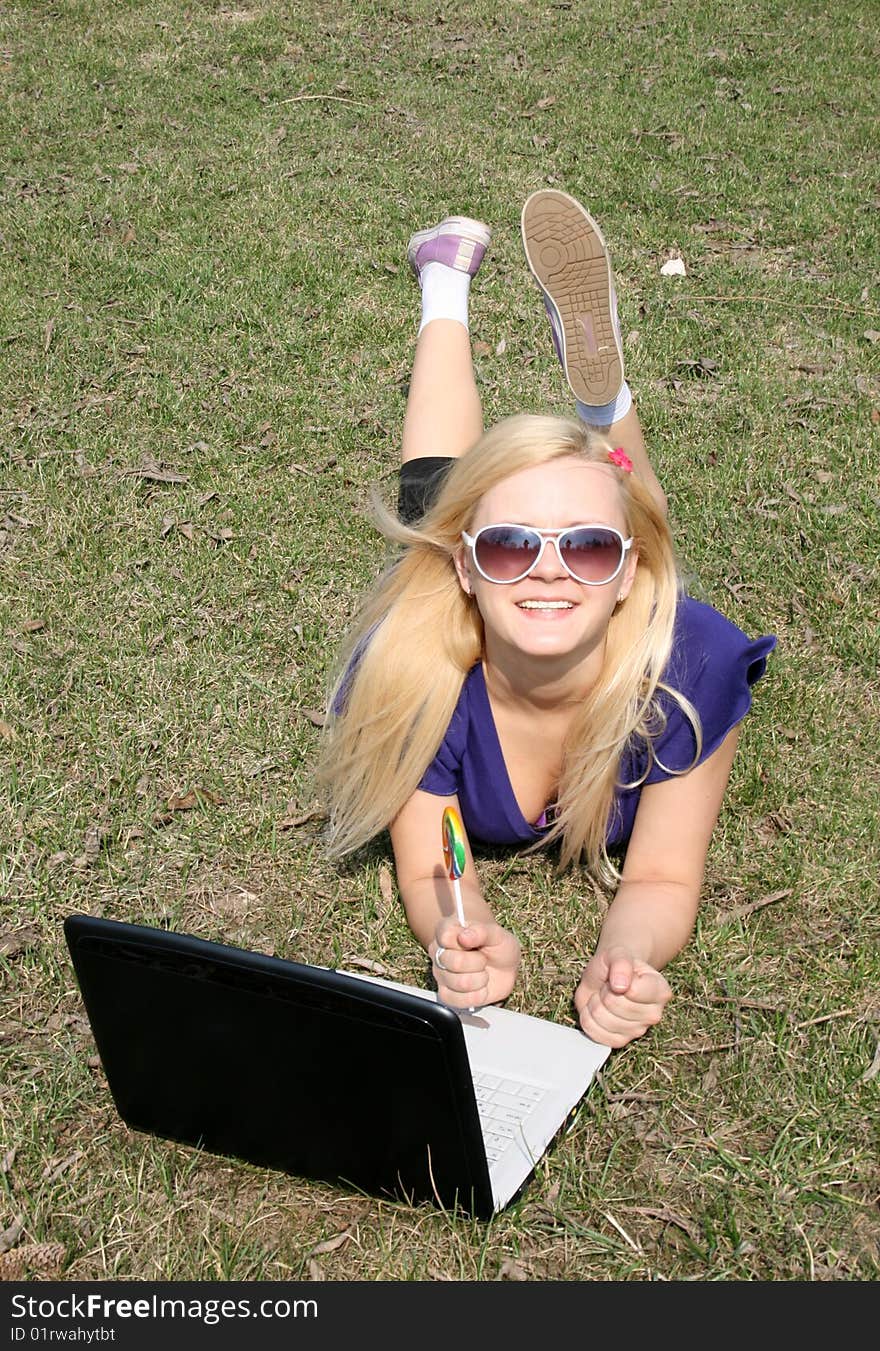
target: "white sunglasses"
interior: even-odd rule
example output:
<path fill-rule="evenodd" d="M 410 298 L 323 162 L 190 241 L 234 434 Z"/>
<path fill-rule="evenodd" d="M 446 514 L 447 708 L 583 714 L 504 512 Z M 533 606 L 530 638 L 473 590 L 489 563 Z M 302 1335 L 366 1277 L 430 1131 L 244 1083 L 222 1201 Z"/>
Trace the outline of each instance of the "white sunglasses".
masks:
<path fill-rule="evenodd" d="M 581 525 L 559 530 L 543 530 L 527 526 L 502 523 L 481 527 L 474 536 L 462 531 L 461 538 L 472 551 L 477 571 L 488 581 L 499 584 L 509 584 L 522 580 L 538 566 L 548 540 L 553 539 L 561 565 L 577 581 L 587 585 L 603 585 L 613 580 L 620 572 L 633 542 L 632 538 L 625 539 L 616 529 L 602 525 Z"/>

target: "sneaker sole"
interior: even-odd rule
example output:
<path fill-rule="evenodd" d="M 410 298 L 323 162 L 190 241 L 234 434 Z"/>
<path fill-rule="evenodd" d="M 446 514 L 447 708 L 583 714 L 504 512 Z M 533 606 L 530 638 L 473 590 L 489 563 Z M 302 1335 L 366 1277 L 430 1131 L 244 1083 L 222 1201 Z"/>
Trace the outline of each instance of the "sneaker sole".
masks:
<path fill-rule="evenodd" d="M 437 225 L 415 233 L 410 239 L 407 250 L 407 259 L 414 274 L 418 277 L 419 271 L 415 258 L 418 251 L 422 244 L 439 235 L 459 235 L 484 249 L 488 248 L 491 238 L 491 229 L 482 222 L 471 218 L 454 216 L 446 218 Z"/>
<path fill-rule="evenodd" d="M 612 308 L 613 276 L 605 242 L 597 224 L 578 201 L 563 192 L 550 189 L 533 193 L 523 206 L 521 224 L 523 244 L 529 268 L 559 316 L 563 371 L 575 398 L 588 405 L 597 406 L 609 403 L 619 392 L 624 380 L 623 354 L 614 330 Z"/>

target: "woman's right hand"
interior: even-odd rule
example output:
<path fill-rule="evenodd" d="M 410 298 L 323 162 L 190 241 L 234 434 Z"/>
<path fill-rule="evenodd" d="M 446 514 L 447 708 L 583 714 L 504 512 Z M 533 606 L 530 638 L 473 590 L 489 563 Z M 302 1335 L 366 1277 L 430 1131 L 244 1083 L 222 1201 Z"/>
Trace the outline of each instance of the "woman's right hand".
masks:
<path fill-rule="evenodd" d="M 502 1002 L 513 989 L 520 959 L 520 945 L 516 936 L 493 921 L 475 922 L 463 927 L 454 920 L 445 917 L 438 923 L 434 938 L 428 947 L 440 1001 L 454 1008 L 469 1009 Z"/>

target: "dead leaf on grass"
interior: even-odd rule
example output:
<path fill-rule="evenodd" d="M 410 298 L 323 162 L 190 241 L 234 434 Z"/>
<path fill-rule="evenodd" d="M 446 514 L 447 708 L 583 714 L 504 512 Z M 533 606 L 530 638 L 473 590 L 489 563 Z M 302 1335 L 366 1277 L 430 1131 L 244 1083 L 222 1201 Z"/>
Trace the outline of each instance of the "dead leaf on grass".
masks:
<path fill-rule="evenodd" d="M 382 865 L 379 871 L 378 880 L 380 893 L 387 913 L 394 905 L 394 887 L 391 873 L 389 869 L 386 865 Z"/>
<path fill-rule="evenodd" d="M 109 832 L 103 824 L 93 823 L 85 832 L 83 847 L 86 855 L 93 860 L 97 858 Z"/>
<path fill-rule="evenodd" d="M 554 1210 L 557 1206 L 561 1189 L 561 1182 L 557 1179 L 548 1190 L 544 1198 L 544 1203 L 549 1209 Z"/>
<path fill-rule="evenodd" d="M 181 795 L 173 795 L 168 799 L 165 810 L 160 810 L 155 813 L 152 819 L 154 825 L 161 826 L 171 824 L 177 812 L 192 810 L 203 802 L 215 805 L 224 805 L 226 800 L 223 796 L 206 789 L 199 787 Z"/>
<path fill-rule="evenodd" d="M 16 737 L 16 733 L 10 724 L 3 720 L 0 720 L 0 738 L 7 740 L 14 740 Z"/>
<path fill-rule="evenodd" d="M 73 860 L 71 865 L 75 870 L 80 871 L 93 867 L 99 859 L 103 846 L 111 833 L 105 824 L 93 823 L 85 832 L 83 843 L 83 852 Z"/>
<path fill-rule="evenodd" d="M 0 931 L 0 956 L 10 959 L 38 946 L 41 940 L 38 932 L 29 926 L 14 930 Z"/>
<path fill-rule="evenodd" d="M 46 626 L 46 621 L 40 618 L 25 621 L 22 626 L 22 631 L 26 633 L 34 633 L 42 631 Z"/>
<path fill-rule="evenodd" d="M 305 717 L 309 721 L 315 726 L 322 727 L 326 724 L 327 718 L 323 710 L 304 708 L 298 710 L 301 716 Z"/>
<path fill-rule="evenodd" d="M 679 363 L 678 368 L 683 371 L 692 373 L 698 377 L 711 377 L 719 370 L 719 362 L 707 357 L 685 360 Z"/>
<path fill-rule="evenodd" d="M 347 965 L 358 970 L 364 970 L 376 975 L 381 976 L 387 975 L 387 968 L 380 963 L 371 959 L 354 957 L 347 960 Z"/>
<path fill-rule="evenodd" d="M 720 1061 L 717 1057 L 713 1057 L 706 1072 L 703 1076 L 701 1082 L 701 1092 L 708 1097 L 716 1087 L 719 1081 L 721 1068 Z"/>
<path fill-rule="evenodd" d="M 878 1041 L 871 1064 L 861 1077 L 861 1082 L 868 1082 L 875 1078 L 880 1071 L 880 1041 Z"/>
<path fill-rule="evenodd" d="M 354 1225 L 330 1239 L 324 1241 L 318 1244 L 312 1249 L 308 1255 L 310 1258 L 337 1250 L 352 1238 L 354 1233 Z"/>
<path fill-rule="evenodd" d="M 17 1217 L 8 1228 L 0 1233 L 0 1255 L 6 1252 L 13 1247 L 17 1243 L 24 1228 L 24 1214 Z"/>
<path fill-rule="evenodd" d="M 725 923 L 734 919 L 743 918 L 756 911 L 779 901 L 791 895 L 793 888 L 787 888 L 771 894 L 751 903 L 739 905 L 721 913 L 717 918 L 717 923 Z"/>
<path fill-rule="evenodd" d="M 17 1147 L 12 1146 L 0 1159 L 0 1174 L 6 1175 L 10 1171 L 15 1159 L 17 1152 Z"/>
<path fill-rule="evenodd" d="M 518 1259 L 508 1258 L 501 1263 L 495 1280 L 527 1281 L 531 1279 L 530 1269 Z"/>
<path fill-rule="evenodd" d="M 222 894 L 211 898 L 208 903 L 210 910 L 218 916 L 239 924 L 246 918 L 254 902 L 258 902 L 259 898 L 253 893 L 242 889 L 232 889 Z"/>
<path fill-rule="evenodd" d="M 51 1184 L 59 1178 L 72 1166 L 82 1158 L 84 1154 L 84 1150 L 77 1150 L 56 1164 L 48 1163 L 41 1176 L 41 1180 Z"/>
<path fill-rule="evenodd" d="M 295 828 L 323 815 L 319 807 L 313 806 L 303 811 L 299 811 L 295 802 L 290 802 L 287 807 L 285 816 L 278 824 L 278 829 L 283 830 Z"/>
<path fill-rule="evenodd" d="M 88 1019 L 79 1014 L 57 1012 L 46 1018 L 45 1027 L 47 1031 L 53 1032 L 68 1028 L 81 1035 L 91 1035 L 91 1028 Z"/>
<path fill-rule="evenodd" d="M 168 484 L 183 484 L 189 482 L 189 477 L 164 467 L 162 463 L 151 456 L 144 456 L 139 467 L 123 471 L 123 477 L 137 477 L 147 481 Z"/>
<path fill-rule="evenodd" d="M 621 1210 L 627 1213 L 636 1214 L 651 1219 L 655 1219 L 664 1223 L 673 1225 L 683 1231 L 695 1242 L 700 1238 L 700 1231 L 694 1224 L 670 1209 L 662 1207 L 621 1206 Z"/>

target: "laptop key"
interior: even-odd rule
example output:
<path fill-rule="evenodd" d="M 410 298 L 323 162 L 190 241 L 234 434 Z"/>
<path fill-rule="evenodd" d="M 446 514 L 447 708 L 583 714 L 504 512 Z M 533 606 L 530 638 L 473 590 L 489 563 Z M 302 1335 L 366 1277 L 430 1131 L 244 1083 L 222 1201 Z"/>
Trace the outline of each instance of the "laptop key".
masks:
<path fill-rule="evenodd" d="M 533 1102 L 503 1091 L 495 1091 L 489 1099 L 493 1106 L 508 1108 L 522 1115 L 531 1110 L 534 1104 Z"/>
<path fill-rule="evenodd" d="M 498 1087 L 503 1092 L 508 1093 L 514 1096 L 518 1096 L 524 1085 L 520 1081 L 510 1080 L 502 1080 Z"/>
<path fill-rule="evenodd" d="M 523 1118 L 522 1113 L 511 1110 L 511 1109 L 491 1104 L 489 1108 L 488 1114 L 493 1123 L 505 1123 L 513 1125 L 519 1124 Z"/>

